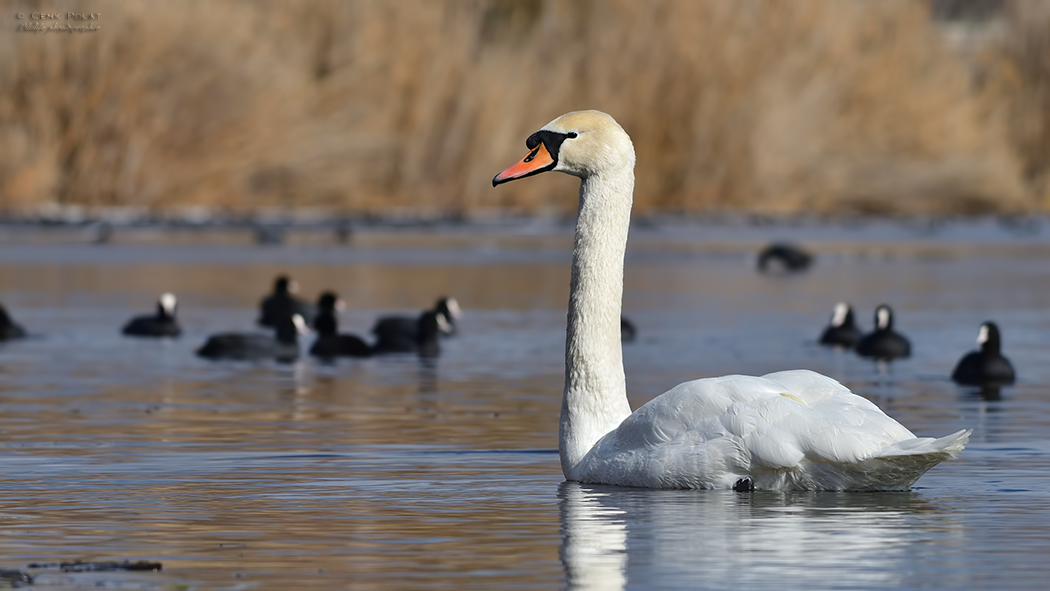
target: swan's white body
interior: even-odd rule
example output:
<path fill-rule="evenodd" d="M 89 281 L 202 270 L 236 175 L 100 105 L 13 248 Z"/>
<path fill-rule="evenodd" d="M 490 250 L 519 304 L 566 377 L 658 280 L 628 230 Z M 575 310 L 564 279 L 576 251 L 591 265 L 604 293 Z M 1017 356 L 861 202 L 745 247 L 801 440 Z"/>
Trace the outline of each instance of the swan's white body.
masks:
<path fill-rule="evenodd" d="M 731 488 L 742 478 L 751 478 L 755 488 L 769 490 L 906 490 L 929 468 L 960 453 L 970 434 L 965 430 L 941 439 L 918 438 L 866 399 L 856 395 L 831 378 L 806 370 L 791 370 L 758 377 L 736 375 L 685 382 L 651 401 L 623 420 L 617 428 L 602 436 L 586 455 L 565 474 L 569 480 L 654 488 Z"/>
<path fill-rule="evenodd" d="M 806 370 L 784 371 L 761 377 L 729 376 L 684 382 L 632 412 L 627 401 L 619 328 L 624 261 L 634 182 L 634 148 L 628 136 L 610 116 L 596 111 L 581 111 L 559 117 L 529 139 L 530 155 L 495 178 L 494 185 L 547 170 L 566 172 L 582 179 L 573 257 L 567 332 L 565 386 L 561 414 L 559 449 L 563 473 L 571 481 L 653 488 L 731 488 L 748 478 L 757 489 L 852 490 L 901 490 L 909 488 L 924 472 L 941 461 L 957 457 L 971 434 L 967 429 L 939 439 L 918 438 L 871 403 L 830 378 Z"/>

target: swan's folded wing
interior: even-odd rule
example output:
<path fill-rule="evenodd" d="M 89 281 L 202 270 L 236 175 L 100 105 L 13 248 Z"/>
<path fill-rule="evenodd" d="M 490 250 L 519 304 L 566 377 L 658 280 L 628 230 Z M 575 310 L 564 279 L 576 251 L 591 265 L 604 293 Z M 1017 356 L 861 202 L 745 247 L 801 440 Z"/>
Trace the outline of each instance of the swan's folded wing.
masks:
<path fill-rule="evenodd" d="M 851 392 L 835 380 L 811 371 L 797 370 L 767 375 L 763 377 L 780 385 L 780 401 L 770 402 L 771 408 L 758 414 L 769 419 L 768 431 L 780 438 L 786 437 L 808 460 L 835 463 L 855 463 L 881 454 L 897 442 L 914 439 L 914 434 L 883 412 L 872 402 Z M 775 445 L 777 440 L 763 440 L 760 436 L 748 444 L 749 449 L 763 450 L 765 446 Z"/>
<path fill-rule="evenodd" d="M 913 434 L 869 401 L 852 393 L 836 381 L 811 371 L 797 370 L 759 377 L 731 376 L 687 382 L 652 400 L 630 416 L 610 435 L 618 450 L 648 448 L 653 455 L 671 457 L 692 446 L 698 448 L 717 440 L 730 440 L 740 449 L 739 462 L 776 469 L 794 467 L 804 460 L 839 463 L 852 463 L 872 457 L 897 442 L 914 438 Z"/>
<path fill-rule="evenodd" d="M 762 378 L 734 375 L 685 382 L 646 403 L 625 420 L 614 432 L 620 441 L 634 445 L 661 445 L 688 435 L 689 440 L 698 437 L 703 440 L 724 436 L 722 421 L 728 410 L 744 403 L 777 397 L 776 384 Z M 736 432 L 747 431 L 757 427 L 756 418 L 745 413 L 736 413 L 738 423 L 734 424 Z"/>

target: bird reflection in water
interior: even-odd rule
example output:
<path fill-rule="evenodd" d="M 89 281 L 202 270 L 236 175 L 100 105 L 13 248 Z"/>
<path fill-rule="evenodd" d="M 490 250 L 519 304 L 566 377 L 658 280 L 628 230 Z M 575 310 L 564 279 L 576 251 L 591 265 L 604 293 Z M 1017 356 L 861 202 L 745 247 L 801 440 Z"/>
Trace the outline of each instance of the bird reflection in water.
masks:
<path fill-rule="evenodd" d="M 419 387 L 418 391 L 421 393 L 433 393 L 438 391 L 437 359 L 432 357 L 419 357 L 417 374 Z"/>
<path fill-rule="evenodd" d="M 986 401 L 1000 401 L 1002 398 L 1001 391 L 1001 387 L 996 385 L 986 385 L 979 388 L 978 394 L 981 400 Z"/>
<path fill-rule="evenodd" d="M 567 589 L 622 589 L 642 583 L 660 587 L 739 588 L 746 585 L 777 586 L 788 580 L 796 587 L 827 587 L 848 571 L 850 585 L 908 586 L 907 575 L 920 567 L 916 545 L 929 543 L 931 538 L 958 538 L 966 534 L 954 516 L 937 508 L 915 492 L 867 493 L 803 492 L 736 493 L 728 491 L 648 490 L 563 482 L 558 490 L 562 541 L 560 552 Z"/>
<path fill-rule="evenodd" d="M 603 505 L 602 499 L 611 493 L 601 491 L 598 487 L 590 487 L 571 482 L 563 482 L 559 490 L 562 543 L 559 554 L 564 568 L 567 588 L 575 590 L 609 590 L 622 589 L 626 586 L 627 546 L 627 528 L 623 518 L 624 512 L 613 504 Z"/>

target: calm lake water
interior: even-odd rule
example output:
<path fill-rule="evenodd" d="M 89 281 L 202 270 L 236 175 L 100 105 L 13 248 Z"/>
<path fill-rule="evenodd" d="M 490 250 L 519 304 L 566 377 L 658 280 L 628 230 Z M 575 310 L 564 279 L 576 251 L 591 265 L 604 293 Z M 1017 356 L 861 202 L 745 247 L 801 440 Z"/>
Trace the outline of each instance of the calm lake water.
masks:
<path fill-rule="evenodd" d="M 922 436 L 974 428 L 971 443 L 959 459 L 934 468 L 910 493 L 741 494 L 718 491 L 651 491 L 563 484 L 556 451 L 571 227 L 537 224 L 359 232 L 348 246 L 315 234 L 291 235 L 286 246 L 258 247 L 232 233 L 117 231 L 113 243 L 97 247 L 78 231 L 11 230 L 0 242 L 0 298 L 33 337 L 0 345 L 0 568 L 78 560 L 151 560 L 163 562 L 162 573 L 60 573 L 56 568 L 35 570 L 38 588 L 185 589 L 546 589 L 906 588 L 975 589 L 1045 588 L 1050 568 L 1050 230 L 985 221 L 932 226 L 873 224 L 779 227 L 648 224 L 633 228 L 626 269 L 625 312 L 639 328 L 638 340 L 623 347 L 629 390 L 634 407 L 688 378 L 808 367 L 838 379 Z M 456 295 L 465 309 L 458 336 L 443 341 L 442 357 L 429 364 L 410 357 L 286 364 L 212 363 L 192 354 L 210 332 L 252 329 L 257 302 L 280 272 L 292 273 L 309 297 L 333 288 L 347 300 L 341 329 L 364 334 L 379 313 L 426 308 L 441 294 Z M 897 328 L 912 339 L 914 358 L 883 366 L 815 345 L 837 300 L 852 301 L 865 328 L 879 302 L 895 306 Z M 1020 382 L 995 393 L 957 387 L 947 377 L 957 359 L 972 348 L 981 321 L 997 320 Z M 132 340 L 118 334 L 127 317 L 151 310 L 159 292 L 177 293 L 185 336 L 173 341 Z M 752 269 L 758 245 L 775 238 L 799 240 L 818 254 L 817 265 L 801 277 L 763 277 Z"/>

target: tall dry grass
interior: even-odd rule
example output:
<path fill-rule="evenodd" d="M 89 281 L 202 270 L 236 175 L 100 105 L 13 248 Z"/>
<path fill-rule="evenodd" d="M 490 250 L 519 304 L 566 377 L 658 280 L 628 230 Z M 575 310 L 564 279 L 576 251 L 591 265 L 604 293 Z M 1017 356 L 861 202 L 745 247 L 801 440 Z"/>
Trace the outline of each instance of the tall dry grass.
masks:
<path fill-rule="evenodd" d="M 1050 3 L 1034 0 L 1016 0 L 1009 5 L 1009 33 L 998 52 L 1013 68 L 1006 68 L 1008 82 L 1001 87 L 1006 90 L 1004 103 L 1010 104 L 1011 139 L 1021 160 L 1024 182 L 1029 186 L 1034 197 L 1044 209 L 1050 206 Z"/>
<path fill-rule="evenodd" d="M 1027 209 L 1045 203 L 1047 126 L 1032 131 L 1019 114 L 1039 111 L 1003 89 L 1016 83 L 1033 104 L 1045 99 L 1046 70 L 1026 66 L 1035 51 L 1032 44 L 1003 45 L 989 63 L 1016 64 L 1017 76 L 994 76 L 982 87 L 930 20 L 928 4 L 919 0 L 671 1 L 442 0 L 264 2 L 191 0 L 175 3 L 94 0 L 56 3 L 64 11 L 103 13 L 101 30 L 94 33 L 12 33 L 0 35 L 0 207 L 17 210 L 54 204 L 127 205 L 151 209 L 198 205 L 242 210 L 265 206 L 324 206 L 358 212 L 472 213 L 494 207 L 526 212 L 574 210 L 572 184 L 553 174 L 491 190 L 490 177 L 522 154 L 526 135 L 568 109 L 595 108 L 613 113 L 633 137 L 638 155 L 637 209 L 691 212 L 730 209 L 777 213 L 805 211 L 944 212 Z M 5 1 L 0 14 L 56 9 L 55 3 Z M 1047 28 L 1033 27 L 1031 37 L 1045 44 Z"/>

